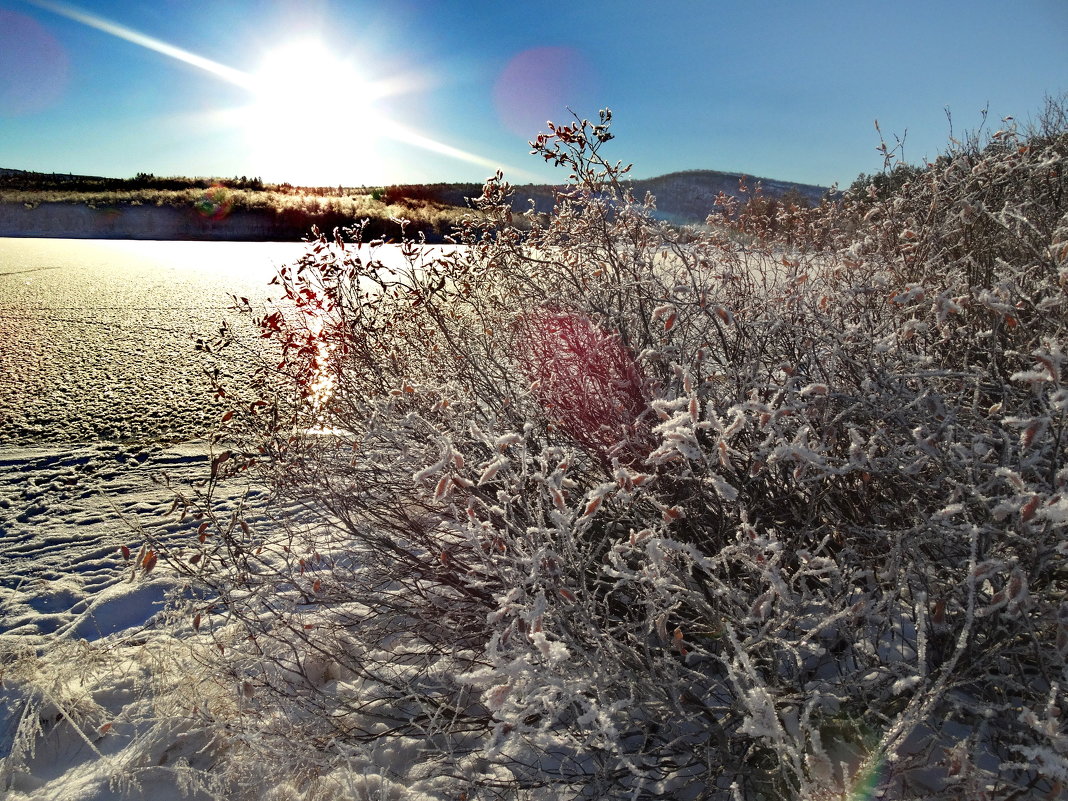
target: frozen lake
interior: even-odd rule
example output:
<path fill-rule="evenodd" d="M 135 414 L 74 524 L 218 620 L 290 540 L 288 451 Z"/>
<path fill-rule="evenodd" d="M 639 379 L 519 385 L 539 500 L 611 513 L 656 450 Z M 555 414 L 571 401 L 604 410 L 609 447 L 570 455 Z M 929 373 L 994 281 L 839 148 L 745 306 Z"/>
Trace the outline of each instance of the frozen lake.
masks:
<path fill-rule="evenodd" d="M 223 320 L 236 318 L 228 309 L 231 294 L 248 297 L 255 304 L 270 295 L 268 283 L 278 266 L 296 259 L 306 247 L 301 243 L 122 241 L 0 238 L 0 444 L 37 444 L 172 441 L 204 435 L 217 419 L 217 408 L 208 394 L 194 339 L 212 335 Z"/>
<path fill-rule="evenodd" d="M 92 638 L 110 630 L 99 626 L 101 616 L 88 612 L 103 591 L 111 592 L 128 572 L 119 550 L 123 544 L 137 551 L 141 530 L 180 540 L 189 536 L 189 526 L 166 514 L 174 495 L 152 479 L 163 473 L 177 487 L 206 477 L 210 450 L 202 438 L 218 425 L 223 406 L 211 396 L 194 339 L 214 333 L 225 318 L 244 327 L 251 338 L 255 330 L 229 310 L 231 293 L 257 302 L 278 294 L 268 283 L 279 265 L 296 260 L 305 248 L 301 243 L 119 241 L 0 238 L 0 566 L 0 634 L 12 632 L 32 638 L 66 632 Z M 118 596 L 116 610 L 143 620 L 160 609 L 165 581 L 135 604 Z"/>

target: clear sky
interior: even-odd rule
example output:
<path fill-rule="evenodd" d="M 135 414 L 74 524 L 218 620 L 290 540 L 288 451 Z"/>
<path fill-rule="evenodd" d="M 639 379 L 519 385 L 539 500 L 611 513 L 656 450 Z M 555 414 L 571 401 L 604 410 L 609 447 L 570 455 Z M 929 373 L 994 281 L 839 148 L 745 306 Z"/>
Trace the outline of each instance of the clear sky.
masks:
<path fill-rule="evenodd" d="M 1068 92 L 1068 0 L 978 0 L 877 3 L 864 0 L 598 0 L 563 2 L 516 0 L 214 0 L 0 0 L 0 167 L 125 177 L 144 171 L 159 175 L 250 176 L 295 183 L 362 185 L 411 182 L 480 181 L 499 166 L 517 183 L 564 178 L 530 155 L 527 144 L 549 120 L 567 120 L 567 107 L 588 118 L 607 105 L 615 112 L 617 140 L 609 144 L 608 157 L 634 163 L 637 178 L 702 167 L 826 185 L 878 170 L 876 118 L 887 136 L 906 134 L 906 159 L 933 157 L 948 139 L 947 106 L 957 131 L 976 127 L 985 106 L 995 127 L 1008 113 L 1023 119 L 1039 110 L 1045 96 Z"/>

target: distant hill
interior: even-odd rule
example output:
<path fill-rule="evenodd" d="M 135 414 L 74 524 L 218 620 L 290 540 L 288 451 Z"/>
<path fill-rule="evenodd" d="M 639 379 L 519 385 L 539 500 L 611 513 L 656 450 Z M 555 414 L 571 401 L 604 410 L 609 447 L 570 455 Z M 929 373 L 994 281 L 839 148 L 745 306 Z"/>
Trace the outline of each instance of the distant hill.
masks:
<path fill-rule="evenodd" d="M 755 191 L 758 185 L 765 196 L 776 198 L 791 196 L 804 201 L 813 206 L 818 205 L 830 190 L 826 187 L 748 176 L 738 173 L 730 173 L 707 170 L 693 170 L 673 173 L 654 178 L 634 181 L 635 194 L 641 199 L 647 191 L 656 197 L 657 215 L 671 222 L 682 224 L 690 224 L 703 222 L 716 205 L 715 200 L 720 193 L 736 197 L 740 195 L 740 183 L 744 180 L 749 192 Z"/>
<path fill-rule="evenodd" d="M 648 192 L 656 198 L 656 216 L 675 224 L 701 224 L 714 209 L 719 193 L 740 198 L 740 186 L 743 179 L 749 192 L 755 191 L 758 185 L 765 196 L 776 198 L 791 195 L 813 206 L 818 205 L 830 190 L 826 187 L 764 178 L 756 178 L 742 174 L 709 170 L 689 170 L 646 179 L 636 179 L 632 181 L 635 196 L 641 201 Z M 435 184 L 391 187 L 381 190 L 403 197 L 432 199 L 452 205 L 467 206 L 467 199 L 480 195 L 481 187 L 475 184 Z M 514 209 L 524 212 L 532 199 L 538 212 L 549 212 L 554 204 L 553 185 L 529 184 L 515 187 Z"/>

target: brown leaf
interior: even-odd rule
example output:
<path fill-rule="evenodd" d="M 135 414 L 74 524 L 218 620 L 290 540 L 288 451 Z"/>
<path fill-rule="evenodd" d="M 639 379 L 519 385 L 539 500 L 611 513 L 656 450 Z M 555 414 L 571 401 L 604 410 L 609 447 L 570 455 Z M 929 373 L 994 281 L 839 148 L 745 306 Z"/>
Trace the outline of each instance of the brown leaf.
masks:
<path fill-rule="evenodd" d="M 945 615 L 946 603 L 944 599 L 941 599 L 936 602 L 932 615 L 932 622 L 937 625 L 942 625 L 945 621 Z"/>
<path fill-rule="evenodd" d="M 1024 505 L 1021 509 L 1020 516 L 1023 521 L 1028 521 L 1032 519 L 1038 507 L 1040 499 L 1038 495 L 1032 495 L 1030 499 Z"/>

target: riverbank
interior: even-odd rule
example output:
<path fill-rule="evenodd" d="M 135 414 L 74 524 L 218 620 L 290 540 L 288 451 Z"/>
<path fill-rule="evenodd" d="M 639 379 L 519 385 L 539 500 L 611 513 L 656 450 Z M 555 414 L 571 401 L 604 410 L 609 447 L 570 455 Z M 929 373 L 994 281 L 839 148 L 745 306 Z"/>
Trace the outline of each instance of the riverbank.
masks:
<path fill-rule="evenodd" d="M 204 213 L 204 209 L 191 205 L 184 207 L 128 204 L 94 205 L 64 202 L 43 202 L 38 204 L 18 203 L 0 203 L 0 237 L 34 238 L 294 242 L 303 240 L 315 225 L 323 232 L 351 225 L 362 219 L 370 219 L 366 233 L 371 236 L 391 236 L 396 234 L 396 224 L 391 221 L 389 212 L 411 219 L 409 233 L 423 232 L 430 242 L 441 242 L 457 214 L 421 214 L 412 210 L 383 208 L 387 212 L 382 218 L 354 215 L 343 209 L 324 208 L 236 209 L 226 212 Z"/>
<path fill-rule="evenodd" d="M 286 240 L 292 238 L 275 214 L 239 211 L 218 219 L 198 214 L 194 209 L 179 209 L 171 207 L 131 206 L 94 207 L 65 203 L 44 203 L 34 207 L 18 204 L 0 204 L 0 236 L 27 238 L 84 238 L 162 240 L 246 240 L 263 241 Z"/>

